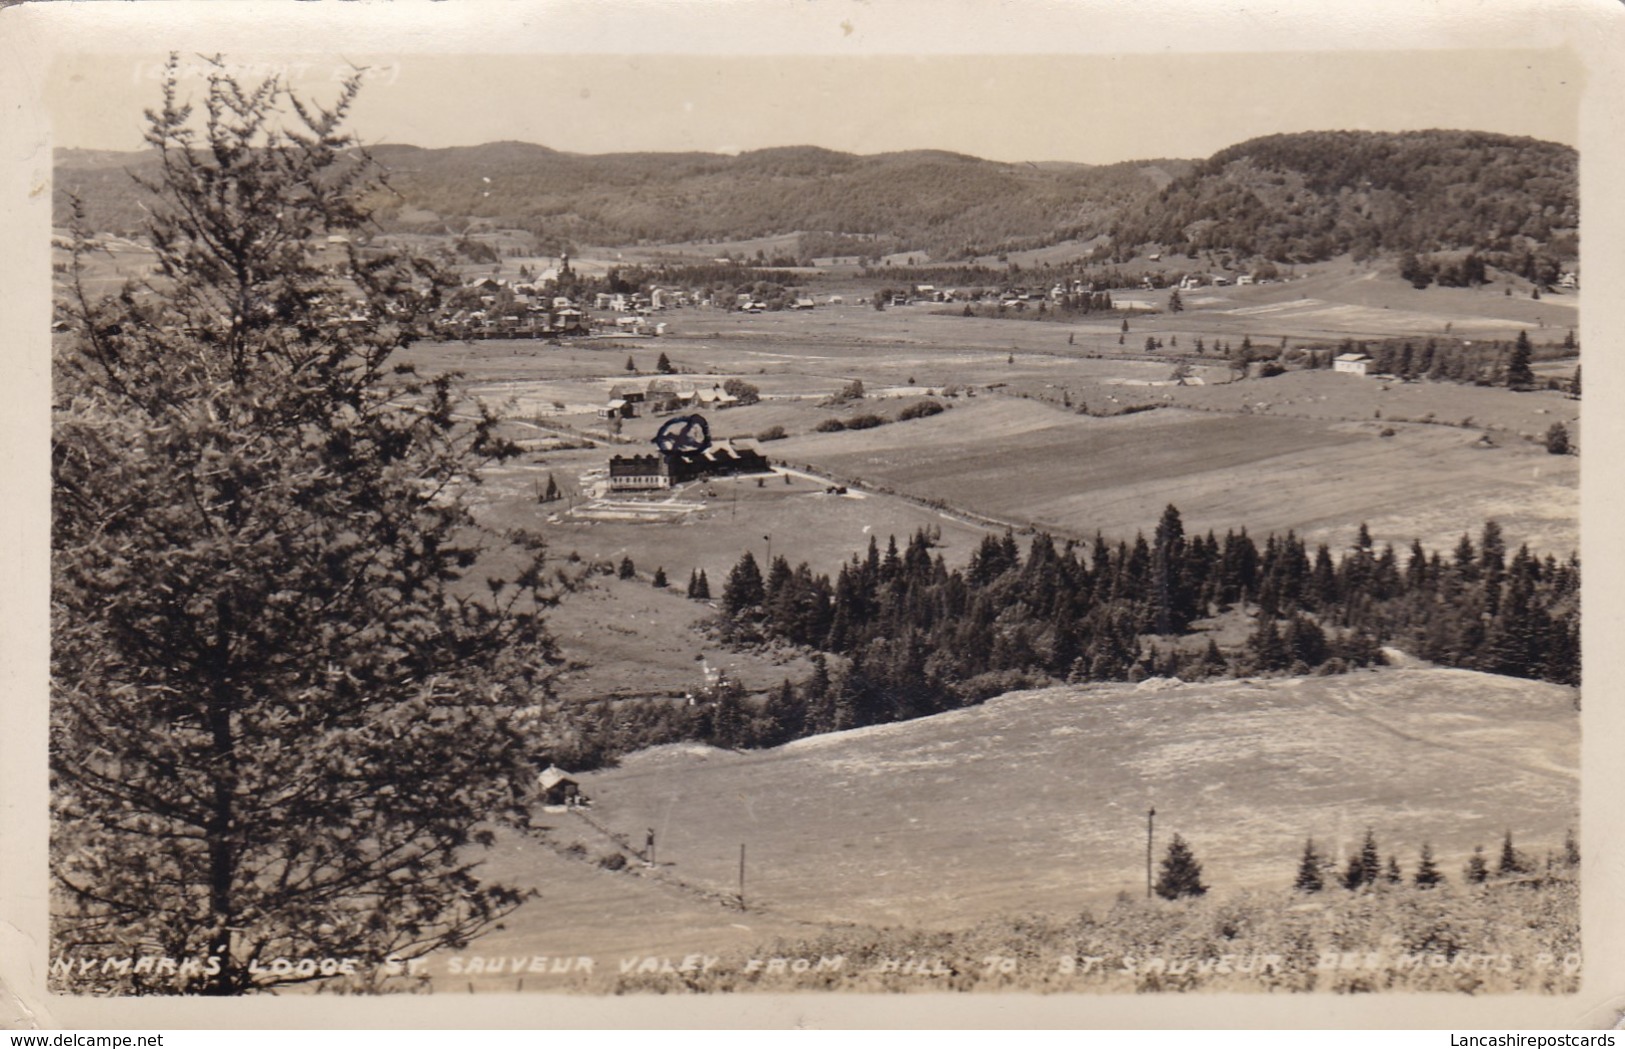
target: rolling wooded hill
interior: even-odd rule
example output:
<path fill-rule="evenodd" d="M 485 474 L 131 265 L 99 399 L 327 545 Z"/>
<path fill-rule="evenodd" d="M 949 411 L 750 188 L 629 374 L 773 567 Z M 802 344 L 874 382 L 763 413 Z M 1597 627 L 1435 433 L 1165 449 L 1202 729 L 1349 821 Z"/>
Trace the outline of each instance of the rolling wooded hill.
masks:
<path fill-rule="evenodd" d="M 1560 258 L 1576 255 L 1578 217 L 1577 152 L 1570 147 L 1534 139 L 1465 131 L 1387 133 L 1327 131 L 1262 137 L 1222 150 L 1125 212 L 1112 229 L 1114 244 L 1123 251 L 1144 243 L 1196 249 L 1224 249 L 1282 260 L 1314 261 L 1347 251 L 1359 258 L 1385 253 L 1473 249 L 1490 252 L 1541 250 Z"/>
<path fill-rule="evenodd" d="M 372 148 L 399 197 L 379 197 L 377 216 L 386 229 L 462 232 L 471 219 L 532 231 L 548 245 L 662 243 L 762 237 L 803 231 L 799 255 L 879 255 L 894 250 L 924 251 L 938 257 L 1036 246 L 1104 232 L 1114 216 L 1188 168 L 1190 161 L 1133 162 L 1108 166 L 1005 164 L 935 150 L 861 156 L 808 147 L 766 149 L 733 156 L 697 153 L 568 154 L 531 144 L 506 142 L 435 150 L 393 144 Z M 138 229 L 141 221 L 140 192 L 123 169 L 142 170 L 141 154 L 114 155 L 65 150 L 58 158 L 57 222 L 66 224 L 70 193 L 84 198 L 93 229 L 121 231 Z"/>
<path fill-rule="evenodd" d="M 1153 160 L 1107 165 L 1002 163 L 936 150 L 860 156 L 813 147 L 768 148 L 734 156 L 699 153 L 571 154 L 517 141 L 434 150 L 396 144 L 373 148 L 398 195 L 379 198 L 377 218 L 386 229 L 462 232 L 472 219 L 532 231 L 550 246 L 728 240 L 800 233 L 799 255 L 878 255 L 893 251 L 921 251 L 941 260 L 1110 234 L 1122 255 L 1141 244 L 1233 251 L 1308 262 L 1351 250 L 1358 254 L 1467 248 L 1574 253 L 1577 218 L 1577 154 L 1565 145 L 1479 132 L 1429 131 L 1404 133 L 1323 132 L 1270 136 L 1227 148 L 1205 161 Z M 126 173 L 151 163 L 143 155 L 65 150 L 58 154 L 57 221 L 67 223 L 70 193 L 83 197 L 92 228 L 123 232 L 141 227 L 140 192 Z"/>

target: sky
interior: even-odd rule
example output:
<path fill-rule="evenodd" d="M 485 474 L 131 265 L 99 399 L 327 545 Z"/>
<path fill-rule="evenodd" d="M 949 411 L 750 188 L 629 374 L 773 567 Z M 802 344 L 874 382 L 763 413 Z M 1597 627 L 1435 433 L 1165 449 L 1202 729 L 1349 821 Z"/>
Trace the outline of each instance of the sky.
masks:
<path fill-rule="evenodd" d="M 944 149 L 997 160 L 1103 163 L 1163 157 L 1200 157 L 1260 134 L 1323 129 L 1401 130 L 1440 127 L 1482 129 L 1577 144 L 1584 71 L 1567 48 L 1442 50 L 1277 50 L 1235 53 L 917 54 L 375 53 L 232 52 L 226 59 L 249 78 L 275 71 L 318 100 L 334 96 L 334 79 L 358 64 L 370 72 L 349 126 L 367 141 L 439 147 L 518 139 L 572 152 L 671 151 L 733 152 L 773 146 L 811 145 L 864 154 L 919 148 Z M 156 103 L 163 51 L 141 53 L 89 52 L 59 55 L 50 65 L 45 86 L 52 140 L 59 148 L 140 149 L 141 110 Z M 185 89 L 200 88 L 202 62 L 183 55 Z"/>

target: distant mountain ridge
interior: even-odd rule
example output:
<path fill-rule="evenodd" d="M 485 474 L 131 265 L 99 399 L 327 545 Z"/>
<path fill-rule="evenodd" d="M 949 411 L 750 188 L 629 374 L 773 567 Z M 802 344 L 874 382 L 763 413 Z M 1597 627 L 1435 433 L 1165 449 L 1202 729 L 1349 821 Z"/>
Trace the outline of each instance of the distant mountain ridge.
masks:
<path fill-rule="evenodd" d="M 815 146 L 774 147 L 731 155 L 694 152 L 586 155 L 513 141 L 437 149 L 386 143 L 370 150 L 388 170 L 392 193 L 375 201 L 383 228 L 460 232 L 471 220 L 530 230 L 551 245 L 660 243 L 757 238 L 802 231 L 801 254 L 878 255 L 907 249 L 949 259 L 1110 235 L 1120 254 L 1137 245 L 1231 250 L 1307 261 L 1339 253 L 1477 248 L 1570 248 L 1577 221 L 1577 154 L 1565 145 L 1480 132 L 1427 131 L 1406 133 L 1322 132 L 1267 136 L 1223 149 L 1206 160 L 1155 159 L 1096 166 L 1063 162 L 1001 163 L 936 149 L 859 156 Z M 64 149 L 57 154 L 57 222 L 67 221 L 69 192 L 84 197 L 93 228 L 119 231 L 140 227 L 139 192 L 123 170 L 151 166 L 145 155 Z"/>

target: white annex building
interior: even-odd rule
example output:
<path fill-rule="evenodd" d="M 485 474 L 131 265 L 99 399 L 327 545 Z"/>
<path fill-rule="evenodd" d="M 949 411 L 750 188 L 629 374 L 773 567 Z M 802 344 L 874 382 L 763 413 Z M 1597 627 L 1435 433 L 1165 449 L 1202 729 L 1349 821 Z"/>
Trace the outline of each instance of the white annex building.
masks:
<path fill-rule="evenodd" d="M 1336 357 L 1333 362 L 1333 370 L 1336 372 L 1354 374 L 1362 376 L 1369 374 L 1369 370 L 1373 362 L 1369 355 L 1361 353 L 1345 353 Z"/>

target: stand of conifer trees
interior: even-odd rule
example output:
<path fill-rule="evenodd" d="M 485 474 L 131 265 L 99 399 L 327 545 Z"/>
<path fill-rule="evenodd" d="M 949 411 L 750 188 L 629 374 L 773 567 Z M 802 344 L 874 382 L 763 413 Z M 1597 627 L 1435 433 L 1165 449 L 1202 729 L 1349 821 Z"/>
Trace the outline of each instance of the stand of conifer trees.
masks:
<path fill-rule="evenodd" d="M 1297 535 L 1268 536 L 1260 547 L 1245 531 L 1186 538 L 1177 508 L 1167 507 L 1149 543 L 1144 536 L 1112 546 L 1098 537 L 1089 551 L 1036 534 L 1024 556 L 1013 535 L 987 536 L 962 570 L 949 571 L 926 533 L 918 531 L 901 550 L 893 537 L 882 552 L 877 541 L 843 565 L 833 580 L 775 556 L 763 583 L 748 552 L 734 571 L 747 585 L 726 602 L 726 631 L 735 642 L 777 639 L 846 658 L 848 666 L 825 694 L 806 695 L 807 733 L 912 718 L 971 703 L 1028 682 L 1137 680 L 1156 675 L 1198 678 L 1224 674 L 1336 672 L 1381 662 L 1380 645 L 1391 643 L 1438 664 L 1570 684 L 1578 683 L 1578 561 L 1538 558 L 1522 547 L 1508 560 L 1499 525 L 1486 523 L 1477 543 L 1464 534 L 1449 559 L 1413 543 L 1403 558 L 1388 544 L 1377 550 L 1363 524 L 1352 547 L 1335 555 L 1325 543 L 1312 550 Z M 1253 635 L 1239 651 L 1179 643 L 1194 620 L 1235 608 L 1257 616 Z"/>

